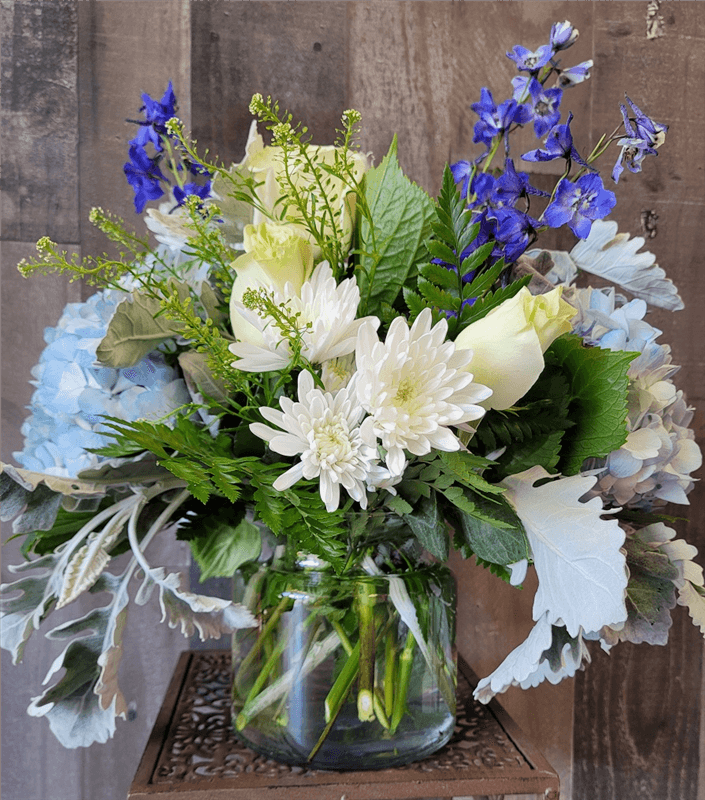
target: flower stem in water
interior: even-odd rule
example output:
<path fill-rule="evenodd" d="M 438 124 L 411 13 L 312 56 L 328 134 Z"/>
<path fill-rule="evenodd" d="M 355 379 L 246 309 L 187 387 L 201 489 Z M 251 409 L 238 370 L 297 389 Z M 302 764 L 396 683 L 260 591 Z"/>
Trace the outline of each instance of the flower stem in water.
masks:
<path fill-rule="evenodd" d="M 394 705 L 390 727 L 390 732 L 393 734 L 396 730 L 403 716 L 406 706 L 406 702 L 413 659 L 413 654 L 415 643 L 415 639 L 412 632 L 408 631 L 407 637 L 405 645 L 400 657 L 400 661 L 398 678 L 394 700 Z"/>

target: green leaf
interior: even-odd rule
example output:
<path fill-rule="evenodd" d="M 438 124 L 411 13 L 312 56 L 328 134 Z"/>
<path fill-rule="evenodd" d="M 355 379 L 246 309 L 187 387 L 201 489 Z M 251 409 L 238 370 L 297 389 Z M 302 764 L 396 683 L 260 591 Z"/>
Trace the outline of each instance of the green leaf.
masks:
<path fill-rule="evenodd" d="M 160 344 L 178 334 L 181 329 L 179 325 L 163 316 L 157 316 L 162 309 L 160 301 L 133 291 L 131 298 L 120 303 L 108 325 L 107 332 L 97 349 L 96 354 L 99 361 L 108 366 L 116 369 L 130 367 L 137 363 Z"/>
<path fill-rule="evenodd" d="M 386 501 L 386 506 L 396 513 L 401 516 L 405 516 L 412 514 L 413 510 L 413 506 L 398 494 L 396 495 L 390 495 Z"/>
<path fill-rule="evenodd" d="M 458 277 L 453 271 L 439 264 L 432 263 L 428 263 L 421 266 L 419 270 L 420 275 L 428 281 L 430 281 L 439 287 L 446 289 L 457 289 L 458 283 Z"/>
<path fill-rule="evenodd" d="M 517 294 L 521 288 L 529 283 L 532 276 L 528 275 L 479 299 L 476 303 L 471 306 L 464 306 L 460 318 L 461 326 L 458 332 L 474 322 L 485 317 L 492 309 L 500 305 Z"/>
<path fill-rule="evenodd" d="M 211 398 L 216 401 L 223 402 L 228 400 L 229 396 L 224 382 L 216 378 L 208 366 L 208 358 L 206 354 L 194 351 L 187 351 L 179 354 L 178 361 L 187 383 L 195 387 L 207 398 Z"/>
<path fill-rule="evenodd" d="M 489 242 L 479 247 L 463 260 L 460 266 L 460 274 L 464 276 L 481 266 L 487 259 L 490 255 L 494 247 L 494 242 Z M 488 270 L 499 274 L 504 267 L 504 263 L 501 259 Z M 496 278 L 494 278 L 486 284 L 488 288 Z M 488 273 L 482 273 L 483 276 Z"/>
<path fill-rule="evenodd" d="M 475 497 L 476 508 L 473 513 L 461 513 L 463 540 L 477 557 L 485 561 L 505 566 L 532 557 L 528 541 L 521 522 L 509 504 L 502 500 L 498 502 L 490 502 L 480 497 Z"/>
<path fill-rule="evenodd" d="M 500 495 L 504 493 L 503 487 L 491 484 L 476 471 L 488 466 L 488 460 L 480 456 L 462 451 L 440 452 L 440 461 L 456 480 L 480 492 L 493 495 Z"/>
<path fill-rule="evenodd" d="M 424 549 L 443 562 L 447 560 L 449 553 L 449 546 L 448 535 L 445 523 L 439 513 L 435 495 L 433 493 L 429 499 L 422 498 L 412 513 L 405 516 L 408 525 Z"/>
<path fill-rule="evenodd" d="M 624 444 L 627 438 L 627 394 L 629 382 L 627 374 L 630 363 L 638 354 L 583 346 L 581 337 L 570 334 L 561 337 L 554 342 L 545 354 L 546 363 L 560 366 L 570 382 L 571 395 L 570 416 L 577 423 L 564 435 L 559 469 L 565 475 L 573 475 L 579 472 L 585 459 L 593 457 L 604 457 Z"/>
<path fill-rule="evenodd" d="M 261 553 L 261 538 L 260 531 L 254 523 L 244 518 L 239 518 L 235 509 L 231 512 L 222 508 L 220 518 L 208 517 L 208 530 L 205 536 L 200 536 L 190 541 L 191 551 L 201 570 L 201 582 L 213 577 L 231 577 L 242 564 L 256 560 Z"/>
<path fill-rule="evenodd" d="M 457 298 L 439 288 L 435 285 L 427 280 L 419 277 L 418 284 L 418 290 L 424 298 L 429 306 L 444 310 L 453 310 L 459 306 L 459 302 Z"/>
<path fill-rule="evenodd" d="M 423 241 L 430 231 L 430 224 L 434 211 L 433 203 L 425 191 L 407 178 L 397 163 L 395 136 L 389 151 L 379 166 L 368 171 L 365 176 L 365 193 L 372 220 L 363 218 L 360 230 L 362 257 L 356 276 L 361 295 L 361 314 L 380 314 L 382 303 L 392 305 L 416 263 L 420 260 L 424 251 Z"/>
<path fill-rule="evenodd" d="M 317 555 L 332 565 L 339 575 L 345 564 L 346 554 L 346 535 L 344 515 L 341 510 L 328 512 L 318 492 L 307 491 L 297 486 L 282 493 L 289 503 L 282 517 L 283 527 L 289 540 L 299 550 Z"/>

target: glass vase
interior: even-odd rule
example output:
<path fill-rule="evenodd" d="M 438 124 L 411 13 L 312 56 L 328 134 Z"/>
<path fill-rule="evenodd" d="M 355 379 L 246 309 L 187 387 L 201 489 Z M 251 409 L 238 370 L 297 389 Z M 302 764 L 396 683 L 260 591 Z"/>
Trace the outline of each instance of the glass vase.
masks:
<path fill-rule="evenodd" d="M 449 570 L 441 565 L 427 565 L 400 574 L 365 574 L 362 570 L 340 576 L 304 559 L 290 569 L 264 568 L 250 580 L 247 597 L 259 620 L 258 628 L 238 630 L 233 638 L 233 678 L 232 701 L 233 721 L 238 738 L 255 751 L 285 763 L 327 769 L 372 769 L 396 766 L 424 758 L 442 747 L 451 738 L 455 723 L 456 660 L 455 655 L 455 582 Z"/>

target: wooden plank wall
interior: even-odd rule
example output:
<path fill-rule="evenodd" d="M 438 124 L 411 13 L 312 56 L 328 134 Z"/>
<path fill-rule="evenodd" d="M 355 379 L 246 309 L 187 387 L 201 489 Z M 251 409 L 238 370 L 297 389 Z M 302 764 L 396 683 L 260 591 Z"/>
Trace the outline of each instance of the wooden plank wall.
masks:
<path fill-rule="evenodd" d="M 3 458 L 20 444 L 18 430 L 30 392 L 26 380 L 42 346 L 41 331 L 81 289 L 42 278 L 28 285 L 15 275 L 14 264 L 43 232 L 85 253 L 104 248 L 85 220 L 91 205 L 107 206 L 131 218 L 130 197 L 121 170 L 131 129 L 124 119 L 135 112 L 141 90 L 159 95 L 169 78 L 174 79 L 183 117 L 191 117 L 195 138 L 225 160 L 241 158 L 249 122 L 247 105 L 253 92 L 271 93 L 308 124 L 318 142 L 331 142 L 340 112 L 351 106 L 364 112 L 363 145 L 380 159 L 397 131 L 401 164 L 426 190 L 437 191 L 444 162 L 470 155 L 474 118 L 468 107 L 485 84 L 504 100 L 515 67 L 502 54 L 517 42 L 533 48 L 545 41 L 552 22 L 570 18 L 582 36 L 565 61 L 596 60 L 592 81 L 566 95 L 565 107 L 576 112 L 576 141 L 583 152 L 616 124 L 624 90 L 647 111 L 671 126 L 667 144 L 640 176 L 626 175 L 619 184 L 617 219 L 622 229 L 641 234 L 644 211 L 657 215 L 655 235 L 647 244 L 680 288 L 688 306 L 682 313 L 653 315 L 683 372 L 679 381 L 698 410 L 696 425 L 703 442 L 705 388 L 703 384 L 704 290 L 698 274 L 704 260 L 698 239 L 704 207 L 705 152 L 702 147 L 705 86 L 705 6 L 697 3 L 597 2 L 253 2 L 165 0 L 2 1 L 3 249 Z M 683 609 L 677 609 L 668 648 L 620 646 L 608 657 L 595 649 L 593 664 L 573 682 L 504 694 L 501 701 L 561 773 L 563 797 L 578 800 L 687 800 L 705 798 L 702 643 Z M 24 718 L 24 710 L 56 652 L 37 641 L 25 667 L 9 667 L 3 653 L 3 797 L 9 800 L 123 800 L 182 641 L 146 613 L 130 619 L 124 681 L 138 714 L 132 722 L 120 724 L 111 744 L 68 753 L 57 747 L 43 722 Z M 475 567 L 453 560 L 460 587 L 459 649 L 485 675 L 530 629 L 531 587 L 518 593 Z M 703 490 L 696 487 L 684 532 L 705 551 Z M 661 15 L 660 36 L 647 38 L 647 14 Z M 187 564 L 184 551 L 174 547 L 164 555 L 176 568 Z M 537 169 L 536 182 L 550 181 L 551 164 Z"/>

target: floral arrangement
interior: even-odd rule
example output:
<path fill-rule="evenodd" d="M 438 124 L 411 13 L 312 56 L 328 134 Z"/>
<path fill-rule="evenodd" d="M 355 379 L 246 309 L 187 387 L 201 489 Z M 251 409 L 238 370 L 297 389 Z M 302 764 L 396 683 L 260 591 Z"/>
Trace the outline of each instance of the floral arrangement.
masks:
<path fill-rule="evenodd" d="M 404 175 L 396 159 L 397 140 L 377 166 L 356 145 L 360 114 L 346 110 L 334 146 L 317 146 L 275 101 L 254 95 L 250 109 L 255 118 L 242 162 L 230 166 L 213 162 L 184 132 L 171 84 L 159 102 L 143 94 L 142 116 L 124 170 L 152 238 L 131 233 L 123 221 L 95 208 L 90 219 L 114 242 L 120 255 L 77 260 L 42 238 L 36 259 L 19 265 L 24 274 L 56 270 L 99 287 L 89 301 L 67 305 L 33 373 L 35 386 L 18 466 L 2 466 L 3 517 L 23 539 L 25 562 L 11 568 L 20 579 L 2 587 L 2 645 L 20 662 L 25 643 L 50 613 L 90 591 L 106 603 L 47 632 L 49 639 L 68 640 L 28 713 L 47 718 L 56 736 L 70 748 L 108 739 L 127 709 L 116 678 L 129 602 L 146 603 L 155 590 L 167 624 L 205 639 L 255 624 L 248 604 L 188 591 L 178 576 L 148 562 L 147 549 L 154 537 L 172 535 L 188 542 L 204 576 L 252 575 L 283 541 L 338 574 L 405 571 L 424 560 L 446 561 L 451 546 L 517 587 L 531 567 L 539 576 L 530 637 L 475 689 L 483 703 L 509 687 L 561 681 L 590 660 L 585 641 L 666 643 L 674 605 L 684 605 L 705 634 L 705 583 L 692 546 L 676 537 L 662 508 L 668 502 L 685 503 L 702 456 L 689 427 L 692 411 L 674 383 L 670 351 L 645 317 L 649 305 L 677 311 L 683 303 L 653 256 L 606 218 L 617 202 L 605 184 L 596 163 L 610 150 L 617 156 L 610 175 L 616 184 L 624 168 L 637 173 L 664 142 L 666 130 L 627 98 L 620 125 L 583 157 L 574 145 L 564 94 L 590 77 L 591 61 L 565 69 L 559 59 L 579 33 L 566 21 L 553 26 L 548 43 L 533 51 L 517 45 L 507 55 L 518 67 L 511 97 L 497 105 L 486 87 L 475 105 L 477 158 L 448 166 L 436 201 Z M 532 187 L 519 162 L 559 160 L 566 168 L 549 195 Z M 537 248 L 540 234 L 566 225 L 579 240 L 569 253 Z M 395 542 L 392 530 L 361 524 L 381 512 L 404 520 L 414 535 Z M 518 159 L 510 153 L 510 134 L 528 124 L 541 142 Z M 582 272 L 608 280 L 612 288 L 586 288 L 576 280 Z"/>

